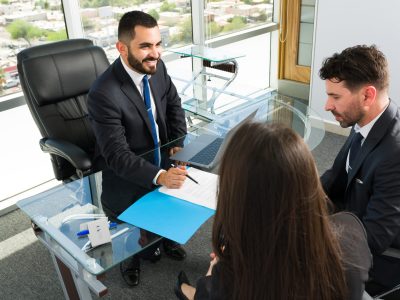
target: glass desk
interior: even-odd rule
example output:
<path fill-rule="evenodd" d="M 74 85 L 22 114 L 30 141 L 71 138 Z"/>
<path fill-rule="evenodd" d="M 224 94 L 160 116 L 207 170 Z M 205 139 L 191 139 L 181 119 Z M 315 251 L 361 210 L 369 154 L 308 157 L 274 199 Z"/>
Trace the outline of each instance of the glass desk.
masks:
<path fill-rule="evenodd" d="M 88 241 L 88 236 L 78 237 L 77 234 L 80 230 L 80 224 L 94 220 L 104 215 L 100 207 L 98 193 L 93 179 L 100 174 L 96 174 L 66 184 L 62 184 L 49 190 L 18 202 L 18 207 L 31 218 L 36 237 L 47 247 L 50 252 L 63 288 L 66 299 L 92 299 L 89 289 L 98 296 L 104 296 L 107 292 L 107 288 L 97 279 L 99 275 L 149 246 L 161 238 L 154 236 L 148 236 L 146 241 L 141 237 L 141 229 L 125 223 L 118 224 L 116 228 L 110 230 L 111 235 L 117 236 L 111 242 L 92 249 L 86 252 L 82 249 Z"/>
<path fill-rule="evenodd" d="M 79 238 L 76 233 L 81 230 L 80 225 L 99 217 L 103 214 L 100 203 L 101 189 L 101 173 L 97 173 L 76 181 L 60 185 L 49 190 L 18 202 L 18 207 L 29 216 L 33 223 L 34 231 L 38 238 L 49 250 L 58 273 L 66 298 L 72 299 L 76 298 L 91 299 L 90 289 L 98 296 L 102 296 L 107 293 L 107 289 L 98 278 L 103 273 L 160 240 L 159 236 L 151 235 L 144 239 L 142 230 L 134 226 L 124 223 L 118 224 L 116 229 L 110 230 L 111 235 L 116 235 L 111 242 L 87 251 L 82 250 L 88 241 L 87 237 Z M 311 150 L 320 143 L 324 135 L 324 128 L 322 120 L 312 116 L 308 107 L 298 101 L 268 98 L 255 102 L 248 102 L 239 109 L 224 111 L 213 121 L 206 124 L 202 121 L 189 123 L 188 134 L 161 147 L 161 153 L 167 153 L 169 149 L 175 146 L 185 146 L 192 142 L 202 133 L 213 134 L 220 137 L 225 137 L 229 130 L 253 112 L 257 111 L 254 120 L 259 122 L 282 123 L 290 127 L 304 138 Z M 154 156 L 153 150 L 142 154 L 144 159 L 152 160 Z M 166 154 L 164 166 L 171 165 Z M 209 171 L 218 173 L 218 168 Z"/>
<path fill-rule="evenodd" d="M 267 96 L 263 95 L 255 99 L 248 99 L 238 98 L 236 102 L 223 103 L 215 109 L 218 114 L 214 114 L 207 110 L 204 110 L 201 105 L 194 105 L 183 102 L 183 106 L 186 111 L 190 113 L 189 120 L 191 132 L 185 140 L 186 144 L 200 134 L 206 132 L 215 134 L 224 137 L 227 132 L 238 123 L 252 112 L 257 110 L 254 120 L 260 122 L 277 123 L 281 123 L 291 128 L 302 137 L 311 150 L 318 146 L 325 134 L 325 126 L 323 121 L 309 106 L 305 105 L 303 101 L 280 95 L 275 92 L 271 92 Z M 196 124 L 195 120 L 203 120 L 199 125 Z M 206 119 L 209 123 L 205 124 Z"/>
<path fill-rule="evenodd" d="M 192 45 L 193 46 L 176 49 L 169 49 L 169 51 L 178 54 L 183 58 L 188 57 L 200 59 L 202 63 L 199 71 L 193 75 L 192 79 L 186 82 L 186 83 L 180 90 L 180 95 L 185 95 L 185 94 L 189 87 L 193 87 L 193 92 L 204 108 L 208 107 L 212 110 L 214 106 L 213 104 L 218 97 L 223 93 L 236 77 L 238 72 L 239 67 L 236 59 L 245 56 L 244 54 L 223 51 L 217 48 L 210 48 L 206 46 Z M 212 77 L 221 80 L 221 86 L 217 89 L 213 89 L 210 97 L 208 100 L 206 90 L 201 88 L 202 84 Z M 218 70 L 217 72 L 211 72 L 207 71 L 207 68 Z"/>

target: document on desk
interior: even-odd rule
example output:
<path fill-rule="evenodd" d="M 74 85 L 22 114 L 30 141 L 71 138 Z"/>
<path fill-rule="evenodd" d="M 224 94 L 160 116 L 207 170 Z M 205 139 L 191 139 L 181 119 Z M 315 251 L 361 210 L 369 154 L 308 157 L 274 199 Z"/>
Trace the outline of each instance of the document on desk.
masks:
<path fill-rule="evenodd" d="M 183 185 L 180 189 L 169 189 L 163 186 L 158 190 L 162 193 L 199 205 L 215 210 L 216 208 L 216 201 L 217 185 L 218 177 L 217 175 L 194 168 L 189 168 L 187 173 L 199 183 L 197 184 L 188 178 L 185 181 Z"/>
<path fill-rule="evenodd" d="M 217 176 L 206 172 L 200 171 L 194 168 L 188 168 L 189 175 L 199 182 L 199 185 L 186 178 L 184 185 L 181 189 L 157 189 L 147 194 L 138 200 L 122 213 L 117 218 L 125 222 L 183 244 L 187 242 L 205 221 L 215 213 L 216 202 Z"/>

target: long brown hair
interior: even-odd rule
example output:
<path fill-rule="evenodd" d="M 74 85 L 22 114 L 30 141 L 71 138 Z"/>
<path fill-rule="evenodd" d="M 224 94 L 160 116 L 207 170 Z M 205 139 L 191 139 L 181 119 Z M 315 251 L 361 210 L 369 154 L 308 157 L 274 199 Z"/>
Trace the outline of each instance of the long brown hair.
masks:
<path fill-rule="evenodd" d="M 302 139 L 291 129 L 278 124 L 246 123 L 239 128 L 232 137 L 221 161 L 217 208 L 213 228 L 213 248 L 220 260 L 220 281 L 227 299 L 289 299 L 326 300 L 346 298 L 346 287 L 344 271 L 342 267 L 339 245 L 331 227 L 327 215 L 327 200 L 321 185 L 312 155 Z"/>

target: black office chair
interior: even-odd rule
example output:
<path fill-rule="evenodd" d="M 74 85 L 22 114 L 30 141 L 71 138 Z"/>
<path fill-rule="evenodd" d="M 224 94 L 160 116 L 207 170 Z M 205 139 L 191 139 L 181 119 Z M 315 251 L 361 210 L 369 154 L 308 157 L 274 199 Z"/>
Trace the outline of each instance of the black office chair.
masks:
<path fill-rule="evenodd" d="M 73 39 L 32 47 L 17 53 L 17 65 L 21 84 L 25 97 L 26 102 L 43 138 L 40 141 L 40 146 L 43 152 L 50 153 L 55 177 L 59 180 L 68 181 L 83 177 L 97 171 L 93 169 L 91 159 L 94 151 L 95 139 L 88 119 L 87 106 L 87 94 L 94 80 L 110 65 L 103 49 L 93 45 L 92 41 L 84 39 Z"/>
<path fill-rule="evenodd" d="M 398 284 L 387 290 L 382 292 L 377 295 L 373 295 L 373 299 L 399 299 L 400 292 L 400 280 Z M 391 257 L 396 259 L 400 259 L 400 250 L 396 248 L 390 247 L 392 248 L 388 248 L 383 254 L 384 256 Z"/>

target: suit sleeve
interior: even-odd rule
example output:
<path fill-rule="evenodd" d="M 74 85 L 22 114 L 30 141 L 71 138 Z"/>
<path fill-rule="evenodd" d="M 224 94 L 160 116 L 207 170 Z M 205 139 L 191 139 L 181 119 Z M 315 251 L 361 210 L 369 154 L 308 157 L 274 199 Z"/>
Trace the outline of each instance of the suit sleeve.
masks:
<path fill-rule="evenodd" d="M 149 189 L 153 187 L 152 181 L 160 169 L 134 153 L 129 146 L 125 136 L 125 128 L 122 122 L 122 114 L 121 109 L 117 106 L 113 100 L 119 92 L 111 90 L 107 93 L 103 90 L 91 92 L 89 95 L 88 104 L 89 115 L 99 149 L 101 154 L 104 158 L 108 167 L 112 169 L 117 175 L 125 179 L 141 186 Z"/>
<path fill-rule="evenodd" d="M 176 88 L 167 72 L 164 62 L 162 65 L 164 72 L 164 78 L 166 85 L 167 105 L 166 116 L 167 130 L 169 141 L 173 141 L 181 138 L 186 135 L 187 129 L 185 119 L 185 114 L 182 108 L 181 104 L 181 100 L 177 92 Z"/>
<path fill-rule="evenodd" d="M 345 191 L 347 183 L 347 173 L 345 167 L 345 160 L 347 156 L 347 148 L 346 143 L 341 149 L 338 154 L 333 164 L 332 168 L 326 171 L 320 178 L 322 186 L 325 192 L 329 198 L 335 205 L 339 210 L 344 208 L 345 204 L 344 201 Z"/>
<path fill-rule="evenodd" d="M 393 244 L 393 242 L 400 233 L 400 158 L 383 160 L 377 168 L 373 183 L 371 196 L 364 216 L 362 220 L 366 229 L 368 238 L 368 243 L 373 254 L 380 254 Z"/>

